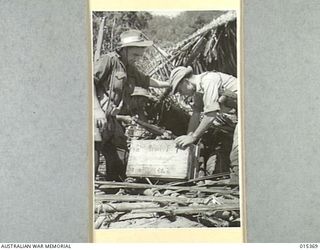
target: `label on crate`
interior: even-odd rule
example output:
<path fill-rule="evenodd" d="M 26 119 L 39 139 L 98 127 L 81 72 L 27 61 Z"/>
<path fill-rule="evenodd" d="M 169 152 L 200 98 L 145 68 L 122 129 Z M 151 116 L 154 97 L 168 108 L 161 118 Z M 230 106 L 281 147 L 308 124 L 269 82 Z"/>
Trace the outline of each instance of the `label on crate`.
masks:
<path fill-rule="evenodd" d="M 127 176 L 138 177 L 144 177 L 168 179 L 187 179 L 192 171 L 191 170 L 194 157 L 195 147 L 191 146 L 184 150 L 176 148 L 174 140 L 133 140 L 131 144 L 127 168 Z"/>

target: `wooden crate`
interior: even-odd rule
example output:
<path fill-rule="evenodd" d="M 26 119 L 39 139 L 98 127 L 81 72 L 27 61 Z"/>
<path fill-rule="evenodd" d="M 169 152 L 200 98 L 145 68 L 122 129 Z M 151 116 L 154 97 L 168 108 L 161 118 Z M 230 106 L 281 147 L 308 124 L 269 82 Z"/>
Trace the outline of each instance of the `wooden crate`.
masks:
<path fill-rule="evenodd" d="M 131 143 L 126 175 L 130 177 L 145 177 L 161 179 L 166 179 L 183 180 L 193 178 L 195 159 L 195 155 L 196 147 L 193 145 L 184 150 L 177 149 L 173 140 L 133 140 Z"/>

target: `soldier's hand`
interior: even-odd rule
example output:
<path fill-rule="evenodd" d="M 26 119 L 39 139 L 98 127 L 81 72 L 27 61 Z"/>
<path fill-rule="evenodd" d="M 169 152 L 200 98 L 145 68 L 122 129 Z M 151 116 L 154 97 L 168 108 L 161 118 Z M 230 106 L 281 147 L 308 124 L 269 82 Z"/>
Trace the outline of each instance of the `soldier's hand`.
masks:
<path fill-rule="evenodd" d="M 94 112 L 95 125 L 100 129 L 98 130 L 103 130 L 106 124 L 106 118 L 105 114 L 102 109 L 95 109 Z"/>
<path fill-rule="evenodd" d="M 128 115 L 118 115 L 116 116 L 117 120 L 121 121 L 125 123 L 131 123 L 132 121 L 132 117 Z"/>
<path fill-rule="evenodd" d="M 126 123 L 131 123 L 132 121 L 132 120 L 131 116 L 130 116 L 127 115 L 123 117 L 123 121 Z"/>
<path fill-rule="evenodd" d="M 113 108 L 110 113 L 111 116 L 116 116 L 120 113 L 120 109 L 118 108 Z"/>
<path fill-rule="evenodd" d="M 184 136 L 177 137 L 175 140 L 176 145 L 178 148 L 182 148 L 183 149 L 187 147 L 188 146 L 189 146 L 195 142 L 195 138 L 191 135 L 182 135 Z"/>

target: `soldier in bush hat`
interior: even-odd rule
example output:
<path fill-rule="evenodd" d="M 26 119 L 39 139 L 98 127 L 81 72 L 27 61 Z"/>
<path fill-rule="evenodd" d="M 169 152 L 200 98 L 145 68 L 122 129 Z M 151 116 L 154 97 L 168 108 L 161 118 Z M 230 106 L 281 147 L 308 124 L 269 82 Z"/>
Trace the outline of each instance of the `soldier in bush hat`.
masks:
<path fill-rule="evenodd" d="M 174 94 L 178 92 L 182 95 L 190 97 L 193 96 L 194 100 L 192 117 L 191 117 L 188 130 L 189 134 L 178 137 L 176 141 L 177 146 L 183 148 L 188 146 L 197 141 L 205 132 L 210 127 L 217 115 L 232 109 L 237 109 L 237 78 L 230 75 L 219 72 L 206 72 L 197 75 L 193 74 L 192 68 L 190 66 L 186 67 L 181 66 L 172 70 L 169 81 L 172 87 L 171 94 Z M 238 139 L 237 126 L 235 127 L 232 149 L 230 154 L 231 176 L 230 184 L 237 184 L 238 180 Z M 204 112 L 204 116 L 200 123 L 200 113 Z"/>
<path fill-rule="evenodd" d="M 139 119 L 146 122 L 148 121 L 148 112 L 147 110 L 151 105 L 153 103 L 156 101 L 155 97 L 150 94 L 148 90 L 140 87 L 135 87 L 133 94 L 130 96 L 132 96 L 130 104 L 130 112 L 132 116 L 138 116 Z"/>
<path fill-rule="evenodd" d="M 169 81 L 171 85 L 171 94 L 175 94 L 177 92 L 177 88 L 178 86 L 185 77 L 187 80 L 187 77 L 191 76 L 192 72 L 192 67 L 190 66 L 186 67 L 182 66 L 176 67 L 178 68 L 173 69 L 170 75 L 170 79 Z M 190 91 L 195 90 L 195 86 L 194 85 L 190 85 L 189 87 Z M 193 93 L 189 94 L 192 95 Z"/>
<path fill-rule="evenodd" d="M 170 87 L 169 83 L 156 80 L 151 78 L 138 70 L 134 64 L 143 55 L 145 48 L 152 46 L 153 42 L 144 38 L 140 30 L 129 30 L 124 32 L 120 36 L 120 43 L 116 51 L 101 56 L 99 60 L 95 62 L 94 69 L 94 116 L 96 128 L 95 138 L 95 142 L 96 149 L 100 149 L 107 160 L 107 164 L 111 168 L 106 178 L 113 180 L 117 180 L 124 177 L 125 173 L 125 166 L 117 154 L 117 148 L 121 148 L 126 150 L 126 138 L 124 134 L 123 129 L 116 117 L 120 114 L 124 114 L 129 111 L 130 98 L 136 86 L 147 89 L 150 87 L 161 88 Z"/>

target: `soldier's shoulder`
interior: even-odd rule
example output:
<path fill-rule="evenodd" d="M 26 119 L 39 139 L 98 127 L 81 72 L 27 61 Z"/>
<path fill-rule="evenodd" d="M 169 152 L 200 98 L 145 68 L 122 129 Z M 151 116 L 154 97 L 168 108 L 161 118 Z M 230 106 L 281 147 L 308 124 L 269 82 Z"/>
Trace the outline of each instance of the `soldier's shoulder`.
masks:
<path fill-rule="evenodd" d="M 115 60 L 119 59 L 119 55 L 115 52 L 110 52 L 105 54 L 104 54 L 99 57 L 98 61 L 105 60 Z"/>
<path fill-rule="evenodd" d="M 115 60 L 119 60 L 120 57 L 118 53 L 114 52 L 111 52 L 107 53 L 101 56 L 101 58 L 109 58 Z"/>
<path fill-rule="evenodd" d="M 201 74 L 201 81 L 203 82 L 210 81 L 214 80 L 219 79 L 219 72 L 213 71 L 208 71 Z"/>
<path fill-rule="evenodd" d="M 97 65 L 110 65 L 110 66 L 119 64 L 120 61 L 119 56 L 118 54 L 114 52 L 109 52 L 111 53 L 108 53 L 101 55 L 97 61 L 96 62 Z"/>

